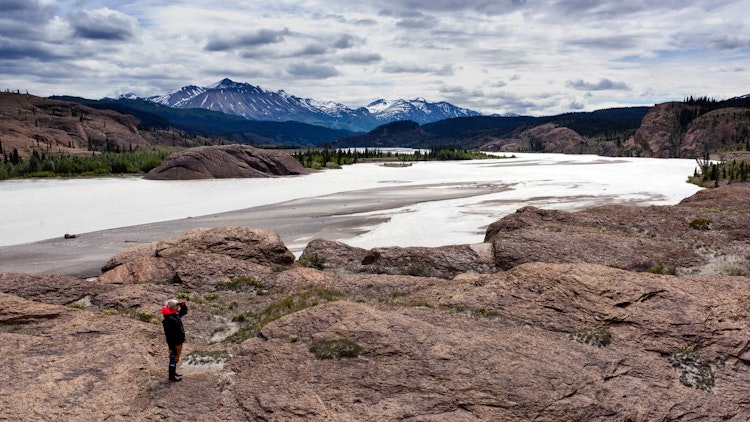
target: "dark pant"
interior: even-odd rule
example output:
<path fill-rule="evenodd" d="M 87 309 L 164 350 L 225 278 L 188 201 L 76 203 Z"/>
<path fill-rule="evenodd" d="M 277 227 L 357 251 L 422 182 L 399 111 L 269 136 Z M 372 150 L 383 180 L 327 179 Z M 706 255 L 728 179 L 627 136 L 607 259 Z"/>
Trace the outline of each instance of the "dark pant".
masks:
<path fill-rule="evenodd" d="M 182 343 L 178 345 L 173 346 L 175 347 L 170 347 L 169 362 L 169 366 L 173 367 L 177 367 L 176 366 L 180 359 L 182 347 Z"/>

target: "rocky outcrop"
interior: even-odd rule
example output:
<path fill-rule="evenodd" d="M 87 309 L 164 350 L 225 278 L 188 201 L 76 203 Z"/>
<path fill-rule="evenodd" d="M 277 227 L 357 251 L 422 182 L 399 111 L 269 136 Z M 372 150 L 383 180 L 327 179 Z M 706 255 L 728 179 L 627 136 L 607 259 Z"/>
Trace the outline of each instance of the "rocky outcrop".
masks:
<path fill-rule="evenodd" d="M 491 244 L 453 245 L 433 248 L 421 247 L 383 247 L 370 250 L 355 248 L 339 242 L 316 239 L 308 244 L 300 258 L 301 262 L 320 266 L 321 268 L 381 274 L 408 275 L 451 279 L 458 274 L 468 272 L 487 273 L 496 271 L 493 259 Z"/>
<path fill-rule="evenodd" d="M 198 147 L 175 153 L 166 158 L 162 164 L 145 175 L 145 179 L 160 180 L 179 180 L 229 178 L 258 178 L 306 174 L 310 172 L 287 153 L 275 150 L 264 150 L 245 145 L 233 145 Z"/>
<path fill-rule="evenodd" d="M 60 420 L 147 419 L 152 412 L 149 394 L 160 394 L 151 379 L 159 373 L 166 358 L 162 345 L 158 326 L 115 315 L 106 315 L 32 301 L 0 293 L 0 352 L 3 356 L 4 368 L 0 376 L 3 387 L 2 415 L 9 420 Z"/>
<path fill-rule="evenodd" d="M 628 139 L 625 145 L 625 152 L 632 155 L 657 158 L 666 158 L 670 157 L 670 152 L 676 150 L 675 130 L 677 125 L 677 115 L 680 109 L 689 106 L 676 102 L 667 102 L 669 103 L 656 104 L 643 119 L 641 125 L 634 135 L 634 136 Z"/>
<path fill-rule="evenodd" d="M 594 263 L 638 271 L 663 271 L 681 274 L 750 273 L 750 264 L 745 258 L 750 250 L 750 245 L 746 233 L 750 233 L 750 216 L 744 210 L 750 209 L 750 188 L 735 186 L 702 191 L 674 206 L 631 207 L 620 205 L 598 207 L 576 212 L 555 211 L 526 207 L 488 226 L 485 241 L 493 243 L 496 266 L 506 270 L 526 262 L 581 262 Z"/>
<path fill-rule="evenodd" d="M 26 94 L 3 92 L 0 95 L 0 129 L 3 134 L 3 149 L 8 153 L 15 148 L 23 156 L 30 156 L 33 150 L 41 151 L 62 151 L 74 154 L 91 154 L 91 149 L 117 149 L 126 150 L 149 144 L 139 133 L 135 117 L 110 110 L 100 110 L 74 103 L 38 97 Z"/>
<path fill-rule="evenodd" d="M 734 144 L 738 140 L 746 139 L 750 129 L 750 114 L 746 108 L 734 108 L 730 107 L 712 111 L 698 117 L 691 123 L 680 144 L 679 157 L 702 157 L 706 151 L 718 151 L 727 150 L 726 146 Z"/>
<path fill-rule="evenodd" d="M 36 275 L 17 273 L 0 273 L 0 292 L 12 294 L 30 300 L 59 305 L 66 305 L 93 294 L 97 294 L 103 290 L 100 286 L 88 281 L 82 280 L 69 276 L 48 274 Z"/>
<path fill-rule="evenodd" d="M 577 132 L 565 127 L 560 127 L 550 123 L 538 126 L 522 133 L 521 139 L 527 140 L 532 147 L 536 146 L 541 147 L 543 152 L 561 152 L 567 154 L 577 154 L 581 153 L 581 146 L 583 143 L 583 139 Z M 533 151 L 538 149 L 532 148 Z"/>
<path fill-rule="evenodd" d="M 507 138 L 495 140 L 487 143 L 480 147 L 480 150 L 487 151 L 536 151 L 552 153 L 581 154 L 584 141 L 582 136 L 576 132 L 566 127 L 560 126 L 553 123 L 546 123 L 513 134 Z"/>
<path fill-rule="evenodd" d="M 290 264 L 289 253 L 273 232 L 240 228 L 199 229 L 174 238 L 124 251 L 111 259 L 99 280 L 77 280 L 69 277 L 0 273 L 0 348 L 6 365 L 0 376 L 3 387 L 3 417 L 13 420 L 356 420 L 522 420 L 553 421 L 668 420 L 745 421 L 750 413 L 747 386 L 750 382 L 750 349 L 745 333 L 750 321 L 748 279 L 740 266 L 734 271 L 691 271 L 716 257 L 738 256 L 746 266 L 750 239 L 750 188 L 730 186 L 700 192 L 672 207 L 601 207 L 573 213 L 528 207 L 491 225 L 487 244 L 431 248 L 381 248 L 367 250 L 321 240 L 313 241 L 303 255 L 324 270 Z M 184 321 L 188 337 L 180 366 L 184 381 L 170 384 L 166 379 L 167 353 L 157 315 L 163 301 L 172 296 L 186 300 L 190 310 Z M 677 276 L 612 268 L 639 257 L 665 259 L 664 265 L 686 261 Z M 403 270 L 418 262 L 429 263 L 430 274 L 410 274 Z M 513 258 L 507 272 L 491 269 L 501 256 Z M 167 270 L 163 280 L 151 277 L 162 264 Z M 364 270 L 369 265 L 381 265 L 387 274 Z M 538 262 L 524 262 L 524 255 L 538 257 Z"/>
<path fill-rule="evenodd" d="M 94 297 L 83 310 L 39 303 L 0 293 L 0 349 L 7 367 L 0 377 L 5 394 L 4 416 L 16 420 L 44 418 L 91 420 L 113 419 L 290 420 L 614 420 L 679 420 L 688 416 L 711 420 L 743 421 L 750 412 L 745 386 L 750 382 L 750 355 L 743 333 L 750 320 L 746 311 L 750 298 L 745 277 L 678 277 L 630 272 L 597 265 L 532 263 L 494 274 L 465 273 L 450 280 L 404 276 L 323 272 L 308 267 L 268 273 L 256 280 L 266 288 L 262 295 L 238 285 L 216 289 L 217 285 L 199 285 L 189 293 L 190 312 L 184 319 L 188 337 L 180 367 L 184 381 L 170 385 L 166 379 L 167 355 L 159 326 L 140 319 L 148 312 L 156 313 L 163 299 L 180 293 L 182 286 L 158 284 L 125 285 Z M 337 355 L 345 344 L 351 352 L 332 359 L 320 359 L 324 350 Z M 117 306 L 114 297 L 121 303 L 141 303 L 130 314 Z M 234 319 L 234 336 L 225 321 Z M 180 396 L 180 406 L 174 406 L 174 395 Z"/>
<path fill-rule="evenodd" d="M 154 243 L 136 246 L 125 250 L 112 257 L 102 268 L 101 282 L 123 284 L 165 281 L 180 283 L 189 287 L 204 283 L 213 283 L 250 272 L 263 272 L 263 268 L 278 266 L 290 266 L 295 260 L 294 255 L 289 251 L 276 233 L 270 230 L 252 229 L 241 227 L 222 227 L 210 229 L 205 228 L 193 229 L 182 235 Z"/>
<path fill-rule="evenodd" d="M 624 153 L 632 155 L 657 158 L 679 157 L 684 158 L 702 158 L 706 152 L 711 152 L 744 149 L 747 145 L 747 134 L 750 129 L 750 116 L 746 108 L 726 107 L 706 112 L 702 115 L 700 106 L 677 102 L 669 102 L 655 105 L 643 119 L 640 127 L 624 146 Z"/>

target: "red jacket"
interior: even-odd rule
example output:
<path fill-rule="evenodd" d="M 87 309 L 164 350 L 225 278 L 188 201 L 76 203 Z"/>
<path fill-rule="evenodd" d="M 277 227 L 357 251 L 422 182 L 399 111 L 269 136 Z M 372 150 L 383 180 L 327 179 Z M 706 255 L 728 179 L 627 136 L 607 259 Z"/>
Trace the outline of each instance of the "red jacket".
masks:
<path fill-rule="evenodd" d="M 162 313 L 164 317 L 162 323 L 167 343 L 170 348 L 177 345 L 185 343 L 185 334 L 183 325 L 181 319 L 181 317 L 187 314 L 188 310 L 187 306 L 183 304 L 179 307 L 179 312 L 171 309 L 166 306 L 162 307 Z"/>

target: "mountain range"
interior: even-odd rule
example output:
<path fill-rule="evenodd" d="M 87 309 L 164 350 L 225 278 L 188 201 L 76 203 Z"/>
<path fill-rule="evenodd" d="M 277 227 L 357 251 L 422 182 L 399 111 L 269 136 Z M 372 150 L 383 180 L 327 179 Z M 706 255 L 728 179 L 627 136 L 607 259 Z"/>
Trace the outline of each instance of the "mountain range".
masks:
<path fill-rule="evenodd" d="M 464 108 L 445 102 L 430 102 L 422 98 L 407 100 L 400 99 L 392 101 L 381 99 L 372 102 L 365 107 L 353 108 L 331 101 L 323 102 L 307 98 L 301 98 L 282 91 L 272 92 L 247 83 L 236 82 L 226 78 L 208 87 L 189 85 L 162 95 L 140 98 L 132 94 L 125 94 L 119 99 L 140 99 L 175 108 L 201 108 L 239 116 L 252 120 L 283 122 L 293 121 L 354 132 L 366 132 L 380 125 L 394 121 L 411 120 L 421 124 L 429 123 L 450 118 L 461 117 L 480 116 L 479 112 Z"/>

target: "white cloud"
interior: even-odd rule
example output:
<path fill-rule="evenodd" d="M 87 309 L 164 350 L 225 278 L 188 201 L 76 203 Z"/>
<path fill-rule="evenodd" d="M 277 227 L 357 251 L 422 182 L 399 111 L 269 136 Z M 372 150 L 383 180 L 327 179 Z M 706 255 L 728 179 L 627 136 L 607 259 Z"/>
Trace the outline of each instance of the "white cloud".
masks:
<path fill-rule="evenodd" d="M 564 0 L 541 2 L 533 0 L 388 0 L 366 3 L 337 0 L 283 0 L 272 2 L 237 2 L 230 4 L 192 0 L 117 1 L 101 0 L 26 1 L 9 0 L 0 21 L 0 78 L 12 89 L 28 90 L 36 95 L 69 94 L 93 98 L 133 91 L 140 95 L 155 95 L 191 83 L 205 86 L 224 77 L 323 101 L 333 100 L 357 107 L 378 98 L 410 98 L 420 96 L 435 101 L 444 100 L 486 113 L 513 112 L 540 115 L 608 105 L 669 101 L 689 95 L 707 95 L 719 98 L 747 94 L 750 79 L 747 58 L 750 53 L 750 32 L 742 17 L 750 5 L 750 0 L 712 0 L 700 3 L 666 0 L 661 2 Z M 49 79 L 49 69 L 76 69 Z"/>

